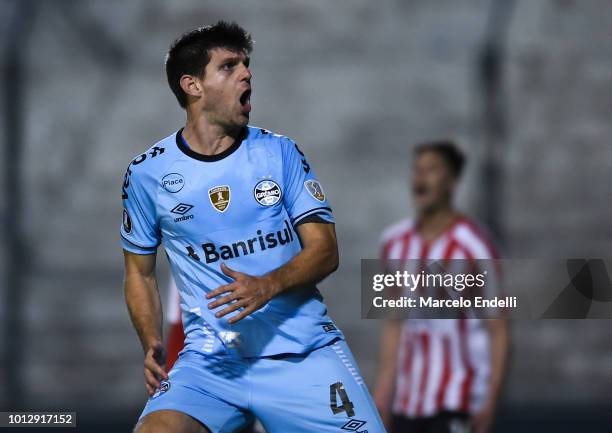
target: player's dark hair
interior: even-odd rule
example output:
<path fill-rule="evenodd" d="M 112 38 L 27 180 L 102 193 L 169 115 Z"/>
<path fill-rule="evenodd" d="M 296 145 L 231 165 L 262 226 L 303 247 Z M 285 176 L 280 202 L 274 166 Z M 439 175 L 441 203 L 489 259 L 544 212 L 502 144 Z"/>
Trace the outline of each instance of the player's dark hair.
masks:
<path fill-rule="evenodd" d="M 434 152 L 440 155 L 445 161 L 451 172 L 455 178 L 459 178 L 463 171 L 466 159 L 464 154 L 454 141 L 450 140 L 436 140 L 419 144 L 415 148 L 414 152 L 415 156 L 419 156 L 426 152 Z"/>
<path fill-rule="evenodd" d="M 198 28 L 183 34 L 173 42 L 167 54 L 165 64 L 166 72 L 169 85 L 176 97 L 181 107 L 185 108 L 187 104 L 187 96 L 180 86 L 180 78 L 185 75 L 203 76 L 206 66 L 210 60 L 209 50 L 216 48 L 223 48 L 233 51 L 251 54 L 253 47 L 253 41 L 251 35 L 235 22 L 220 21 L 213 25 Z"/>

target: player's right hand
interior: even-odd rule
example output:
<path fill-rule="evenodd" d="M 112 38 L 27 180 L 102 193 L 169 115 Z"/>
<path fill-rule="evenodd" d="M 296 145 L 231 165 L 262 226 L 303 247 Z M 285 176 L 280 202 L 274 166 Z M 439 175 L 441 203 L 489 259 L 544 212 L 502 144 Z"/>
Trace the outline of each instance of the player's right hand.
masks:
<path fill-rule="evenodd" d="M 145 353 L 144 365 L 145 387 L 149 396 L 153 395 L 155 391 L 160 385 L 160 381 L 164 379 L 168 380 L 168 376 L 164 368 L 165 360 L 165 356 L 163 344 L 160 342 L 151 346 Z"/>

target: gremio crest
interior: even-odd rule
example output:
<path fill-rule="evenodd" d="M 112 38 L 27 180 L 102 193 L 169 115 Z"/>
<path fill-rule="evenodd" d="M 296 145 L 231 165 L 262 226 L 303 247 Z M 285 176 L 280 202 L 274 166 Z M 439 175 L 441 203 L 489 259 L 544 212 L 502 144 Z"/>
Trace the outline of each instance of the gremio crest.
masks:
<path fill-rule="evenodd" d="M 226 211 L 229 206 L 230 202 L 230 186 L 225 185 L 214 187 L 208 190 L 209 199 L 214 208 L 220 212 Z"/>

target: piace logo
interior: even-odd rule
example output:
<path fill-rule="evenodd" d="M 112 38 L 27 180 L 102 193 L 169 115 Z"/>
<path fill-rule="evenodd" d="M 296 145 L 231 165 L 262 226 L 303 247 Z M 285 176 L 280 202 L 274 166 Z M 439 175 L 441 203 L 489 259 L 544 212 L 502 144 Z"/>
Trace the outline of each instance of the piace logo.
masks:
<path fill-rule="evenodd" d="M 171 193 L 176 193 L 180 191 L 184 187 L 185 183 L 184 179 L 182 175 L 177 173 L 171 173 L 167 174 L 162 178 L 161 185 L 165 190 Z"/>
<path fill-rule="evenodd" d="M 254 197 L 258 203 L 264 206 L 271 206 L 275 204 L 280 200 L 282 196 L 282 192 L 280 186 L 275 182 L 271 180 L 262 180 L 255 186 L 254 191 Z"/>

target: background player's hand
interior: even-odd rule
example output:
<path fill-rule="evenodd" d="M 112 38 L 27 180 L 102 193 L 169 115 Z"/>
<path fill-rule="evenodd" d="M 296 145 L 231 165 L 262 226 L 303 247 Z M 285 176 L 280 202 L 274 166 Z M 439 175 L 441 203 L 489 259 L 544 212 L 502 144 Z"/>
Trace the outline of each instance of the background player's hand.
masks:
<path fill-rule="evenodd" d="M 230 323 L 235 323 L 262 307 L 274 296 L 278 293 L 271 282 L 267 277 L 259 277 L 253 276 L 232 270 L 223 262 L 220 267 L 224 274 L 236 280 L 229 284 L 221 286 L 206 295 L 208 300 L 221 295 L 225 295 L 208 304 L 209 309 L 213 309 L 228 304 L 228 306 L 215 314 L 218 319 L 241 308 L 244 309 L 227 321 Z"/>
<path fill-rule="evenodd" d="M 379 384 L 376 388 L 373 397 L 376 406 L 382 421 L 385 427 L 388 431 L 392 430 L 391 422 L 392 420 L 391 409 L 393 394 L 393 390 L 383 386 Z"/>
<path fill-rule="evenodd" d="M 478 412 L 473 416 L 471 420 L 473 433 L 490 433 L 493 422 L 494 416 L 495 411 L 493 405 L 487 404 Z"/>
<path fill-rule="evenodd" d="M 165 363 L 165 357 L 163 344 L 160 342 L 154 344 L 145 352 L 144 367 L 145 385 L 148 395 L 151 396 L 160 385 L 160 380 L 169 378 L 163 367 Z"/>

